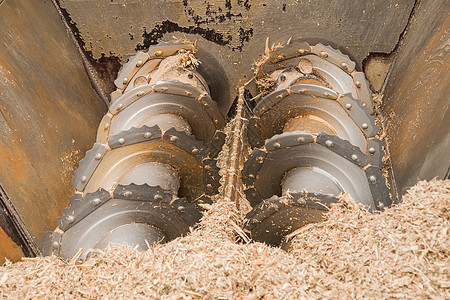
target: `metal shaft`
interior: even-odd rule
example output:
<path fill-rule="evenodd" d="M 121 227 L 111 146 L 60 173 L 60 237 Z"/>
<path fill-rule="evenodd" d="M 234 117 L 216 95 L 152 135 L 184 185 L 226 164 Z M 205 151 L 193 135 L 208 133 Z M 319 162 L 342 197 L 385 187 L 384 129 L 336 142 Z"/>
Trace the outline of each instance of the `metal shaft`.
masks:
<path fill-rule="evenodd" d="M 70 205 L 58 220 L 58 229 L 48 234 L 44 248 L 46 254 L 53 253 L 67 258 L 73 256 L 79 249 L 83 249 L 80 257 L 84 258 L 91 249 L 105 249 L 110 245 L 124 244 L 144 250 L 150 245 L 171 240 L 189 232 L 189 227 L 194 226 L 201 216 L 194 202 L 209 201 L 210 196 L 216 194 L 219 184 L 218 169 L 207 147 L 217 150 L 220 146 L 220 139 L 217 132 L 224 124 L 224 120 L 215 102 L 211 99 L 206 79 L 195 70 L 195 60 L 187 67 L 183 67 L 187 60 L 194 59 L 195 44 L 176 42 L 151 47 L 147 52 L 139 52 L 124 65 L 115 82 L 117 89 L 111 96 L 112 100 L 108 111 L 100 124 L 95 145 L 86 154 L 75 173 L 73 183 L 77 191 L 71 198 Z"/>

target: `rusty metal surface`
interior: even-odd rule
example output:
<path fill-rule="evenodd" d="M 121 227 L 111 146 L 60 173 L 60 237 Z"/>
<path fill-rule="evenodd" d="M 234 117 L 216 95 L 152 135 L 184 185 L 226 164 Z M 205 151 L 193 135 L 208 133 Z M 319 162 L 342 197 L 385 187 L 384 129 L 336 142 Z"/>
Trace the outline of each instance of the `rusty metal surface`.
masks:
<path fill-rule="evenodd" d="M 387 0 L 366 0 L 362 1 L 342 0 L 325 0 L 315 1 L 301 0 L 273 1 L 255 0 L 251 1 L 231 0 L 206 1 L 200 0 L 143 1 L 129 0 L 102 0 L 94 1 L 60 0 L 61 7 L 65 9 L 75 23 L 84 42 L 86 50 L 91 52 L 94 60 L 102 57 L 117 56 L 123 61 L 137 51 L 164 40 L 169 40 L 174 36 L 198 41 L 199 56 L 202 61 L 202 51 L 208 54 L 214 54 L 230 82 L 230 94 L 234 95 L 240 79 L 245 82 L 252 76 L 251 65 L 263 52 L 266 38 L 269 37 L 271 43 L 285 42 L 291 37 L 329 44 L 336 49 L 343 49 L 357 65 L 360 70 L 363 59 L 371 52 L 392 52 L 407 22 L 415 0 L 399 0 L 394 2 Z M 230 101 L 227 106 L 221 107 L 222 113 L 226 113 L 231 105 Z"/>
<path fill-rule="evenodd" d="M 56 216 L 60 215 L 68 201 L 68 197 L 72 191 L 70 184 L 73 172 L 82 154 L 94 141 L 97 125 L 105 111 L 104 105 L 93 90 L 73 42 L 68 36 L 60 17 L 51 2 L 33 1 L 5 1 L 0 8 L 0 108 L 0 181 L 21 218 L 38 245 L 44 241 L 45 231 L 53 228 L 56 224 Z"/>
<path fill-rule="evenodd" d="M 423 0 L 420 4 L 405 37 L 404 41 L 400 49 L 385 91 L 384 104 L 383 108 L 386 119 L 387 132 L 390 140 L 390 152 L 394 173 L 400 194 L 404 194 L 407 188 L 415 184 L 417 180 L 430 179 L 435 177 L 444 178 L 450 163 L 450 116 L 448 109 L 449 104 L 450 84 L 450 2 L 443 0 Z"/>
<path fill-rule="evenodd" d="M 10 237 L 0 226 L 0 239 L 1 243 L 0 248 L 0 266 L 1 264 L 2 266 L 5 261 L 5 257 L 6 258 L 12 261 L 16 261 L 20 260 L 20 258 L 24 256 L 24 255 L 21 249 Z"/>

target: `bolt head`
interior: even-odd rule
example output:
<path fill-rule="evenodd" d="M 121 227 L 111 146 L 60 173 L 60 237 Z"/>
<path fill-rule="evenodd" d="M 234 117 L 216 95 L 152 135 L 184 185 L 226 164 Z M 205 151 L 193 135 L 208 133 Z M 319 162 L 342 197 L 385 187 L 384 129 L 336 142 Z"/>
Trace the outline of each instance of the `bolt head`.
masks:
<path fill-rule="evenodd" d="M 369 153 L 371 154 L 375 154 L 376 150 L 374 147 L 370 147 L 372 148 L 369 148 Z"/>
<path fill-rule="evenodd" d="M 162 195 L 158 194 L 157 194 L 155 195 L 154 196 L 154 200 L 162 200 L 163 199 Z"/>
<path fill-rule="evenodd" d="M 123 84 L 127 84 L 129 79 L 126 77 L 124 77 L 123 80 Z"/>
<path fill-rule="evenodd" d="M 177 208 L 180 212 L 184 212 L 186 208 L 184 206 L 180 206 Z"/>
<path fill-rule="evenodd" d="M 311 61 L 307 59 L 301 59 L 298 64 L 298 67 L 301 72 L 305 74 L 309 74 L 313 72 L 313 65 Z"/>
<path fill-rule="evenodd" d="M 176 136 L 171 136 L 170 139 L 171 142 L 175 142 L 179 141 L 179 138 Z"/>
<path fill-rule="evenodd" d="M 198 150 L 200 149 L 194 148 L 192 151 L 193 154 L 195 155 L 199 154 L 200 151 Z"/>
<path fill-rule="evenodd" d="M 384 204 L 380 202 L 379 204 L 379 208 L 382 209 L 384 209 Z"/>
<path fill-rule="evenodd" d="M 254 224 L 258 224 L 262 222 L 256 219 L 252 219 L 251 218 L 250 223 Z"/>
<path fill-rule="evenodd" d="M 203 168 L 207 171 L 211 171 L 212 167 L 209 165 L 207 165 Z"/>
<path fill-rule="evenodd" d="M 101 153 L 97 153 L 95 156 L 95 160 L 100 160 L 102 158 L 102 154 Z"/>
<path fill-rule="evenodd" d="M 156 57 L 157 56 L 160 56 L 164 53 L 160 50 L 159 50 L 155 52 Z"/>
<path fill-rule="evenodd" d="M 125 191 L 123 194 L 124 197 L 128 198 L 132 196 L 132 192 L 130 191 Z"/>
<path fill-rule="evenodd" d="M 70 215 L 66 217 L 67 223 L 71 224 L 72 223 L 73 223 L 75 219 L 74 216 Z"/>
<path fill-rule="evenodd" d="M 372 174 L 369 178 L 370 182 L 372 183 L 376 183 L 377 180 L 375 176 L 373 175 Z"/>
<path fill-rule="evenodd" d="M 283 60 L 284 58 L 284 56 L 282 55 L 278 55 L 277 58 L 279 60 Z"/>
<path fill-rule="evenodd" d="M 304 49 L 299 49 L 296 51 L 300 54 L 305 54 L 306 52 L 306 50 Z"/>
<path fill-rule="evenodd" d="M 323 95 L 324 97 L 328 97 L 331 95 L 327 92 L 324 92 Z"/>
<path fill-rule="evenodd" d="M 117 110 L 122 110 L 123 108 L 123 104 L 119 104 L 117 107 Z"/>
<path fill-rule="evenodd" d="M 346 69 L 348 68 L 348 65 L 345 63 L 343 62 L 340 64 L 341 68 Z"/>
<path fill-rule="evenodd" d="M 96 198 L 92 200 L 91 203 L 93 206 L 96 206 L 100 204 L 101 202 L 100 198 Z"/>
<path fill-rule="evenodd" d="M 325 143 L 326 146 L 328 147 L 332 147 L 333 146 L 333 142 L 331 140 L 327 140 Z"/>
<path fill-rule="evenodd" d="M 297 142 L 300 143 L 304 143 L 305 142 L 305 138 L 303 137 L 299 137 L 298 139 L 297 137 Z"/>
<path fill-rule="evenodd" d="M 345 106 L 346 109 L 349 110 L 353 107 L 352 106 L 350 103 L 347 103 Z"/>
<path fill-rule="evenodd" d="M 368 127 L 369 127 L 367 123 L 363 123 L 362 126 L 363 129 L 368 129 Z"/>
<path fill-rule="evenodd" d="M 54 248 L 58 248 L 60 246 L 59 242 L 55 241 L 52 243 L 52 247 Z"/>
<path fill-rule="evenodd" d="M 152 133 L 148 132 L 147 131 L 144 135 L 144 138 L 148 139 L 152 137 Z"/>
<path fill-rule="evenodd" d="M 194 75 L 191 71 L 189 74 L 188 72 L 188 78 L 191 79 L 195 76 Z"/>
<path fill-rule="evenodd" d="M 212 190 L 213 188 L 212 184 L 207 184 L 206 187 L 208 190 Z"/>
<path fill-rule="evenodd" d="M 277 149 L 281 147 L 281 144 L 277 142 L 273 144 L 274 148 L 278 148 Z"/>
<path fill-rule="evenodd" d="M 355 154 L 354 153 L 351 157 L 353 161 L 358 161 L 359 159 L 359 157 Z"/>
<path fill-rule="evenodd" d="M 87 181 L 87 177 L 86 176 L 82 176 L 81 181 L 83 183 L 85 183 Z"/>
<path fill-rule="evenodd" d="M 327 58 L 328 57 L 328 53 L 324 51 L 322 51 L 321 53 L 320 51 L 320 56 L 324 58 Z"/>
<path fill-rule="evenodd" d="M 144 91 L 140 91 L 137 95 L 139 97 L 141 97 L 145 95 L 145 92 Z"/>
<path fill-rule="evenodd" d="M 355 80 L 355 83 L 356 87 L 360 88 L 361 86 L 361 82 L 357 80 L 356 82 Z"/>
<path fill-rule="evenodd" d="M 109 123 L 106 123 L 104 127 L 104 130 L 108 130 L 109 128 Z"/>
<path fill-rule="evenodd" d="M 120 138 L 118 141 L 119 144 L 123 145 L 125 143 L 125 139 L 124 138 Z"/>
<path fill-rule="evenodd" d="M 255 177 L 255 175 L 253 174 L 249 174 L 248 177 L 252 179 L 256 178 Z"/>
<path fill-rule="evenodd" d="M 143 62 L 144 61 L 140 60 L 136 63 L 136 67 L 141 67 L 143 63 Z"/>
<path fill-rule="evenodd" d="M 286 76 L 282 74 L 279 78 L 280 81 L 283 82 L 286 80 Z"/>
<path fill-rule="evenodd" d="M 186 96 L 192 96 L 192 92 L 188 91 L 186 91 L 184 92 Z"/>

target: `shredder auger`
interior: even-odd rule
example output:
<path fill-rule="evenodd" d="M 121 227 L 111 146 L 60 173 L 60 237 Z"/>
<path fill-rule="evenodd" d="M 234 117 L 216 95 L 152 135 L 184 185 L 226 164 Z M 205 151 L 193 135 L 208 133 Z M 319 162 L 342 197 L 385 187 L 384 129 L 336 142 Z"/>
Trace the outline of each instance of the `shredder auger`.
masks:
<path fill-rule="evenodd" d="M 195 43 L 177 41 L 154 46 L 131 57 L 118 74 L 108 111 L 99 125 L 96 143 L 80 162 L 72 183 L 76 190 L 62 216 L 58 218 L 58 229 L 48 233 L 44 247 L 44 254 L 54 254 L 69 258 L 81 251 L 80 258 L 85 258 L 91 249 L 103 249 L 120 243 L 144 249 L 155 243 L 163 243 L 186 234 L 201 218 L 201 203 L 210 202 L 210 197 L 218 193 L 219 177 L 215 159 L 224 141 L 225 120 L 211 94 L 206 77 L 195 69 L 200 62 L 195 58 Z M 325 45 L 295 41 L 271 51 L 257 69 L 256 78 L 266 92 L 262 94 L 252 112 L 248 127 L 248 141 L 253 150 L 244 165 L 242 175 L 247 199 L 253 208 L 247 215 L 244 228 L 254 240 L 277 246 L 282 244 L 285 236 L 303 225 L 321 220 L 324 211 L 342 195 L 346 193 L 372 211 L 382 209 L 392 203 L 380 169 L 383 165 L 383 143 L 375 137 L 379 130 L 374 121 L 371 92 L 364 74 L 355 70 L 355 63 L 339 51 Z M 232 156 L 239 156 L 243 153 L 228 153 Z"/>

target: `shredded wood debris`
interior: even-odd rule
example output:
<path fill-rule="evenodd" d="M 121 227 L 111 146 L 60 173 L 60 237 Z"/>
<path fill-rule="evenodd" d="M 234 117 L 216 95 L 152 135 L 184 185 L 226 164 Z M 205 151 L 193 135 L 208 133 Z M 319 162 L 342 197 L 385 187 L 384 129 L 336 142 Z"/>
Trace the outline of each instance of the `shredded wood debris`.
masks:
<path fill-rule="evenodd" d="M 95 256 L 80 264 L 66 263 L 56 257 L 39 258 L 15 263 L 6 263 L 0 270 L 0 296 L 14 299 L 47 298 L 102 298 L 231 299 L 247 298 L 286 299 L 298 298 L 319 299 L 371 298 L 450 299 L 450 242 L 449 235 L 450 213 L 450 180 L 420 182 L 405 195 L 402 203 L 379 214 L 370 214 L 356 204 L 349 201 L 343 201 L 331 209 L 325 222 L 306 226 L 298 231 L 292 240 L 289 252 L 259 243 L 235 244 L 236 234 L 232 219 L 237 217 L 234 204 L 219 199 L 205 214 L 201 226 L 188 236 L 152 248 L 145 252 L 123 247 Z"/>
<path fill-rule="evenodd" d="M 62 299 L 117 299 L 153 299 L 350 299 L 369 298 L 450 299 L 450 180 L 433 182 L 420 182 L 405 195 L 402 203 L 379 214 L 370 214 L 352 200 L 344 198 L 329 211 L 324 222 L 306 226 L 291 234 L 288 251 L 267 246 L 261 243 L 251 243 L 241 227 L 243 214 L 236 209 L 236 204 L 228 197 L 224 197 L 224 188 L 211 205 L 205 205 L 206 210 L 199 227 L 188 236 L 179 238 L 163 245 L 156 245 L 144 252 L 124 246 L 105 252 L 100 251 L 85 261 L 76 263 L 76 258 L 66 261 L 54 257 L 26 258 L 17 263 L 8 262 L 0 268 L 0 297 L 15 299 L 55 298 Z M 230 152 L 233 130 L 233 120 L 225 129 L 228 141 L 220 154 L 218 163 L 223 176 L 227 169 L 226 162 Z"/>

